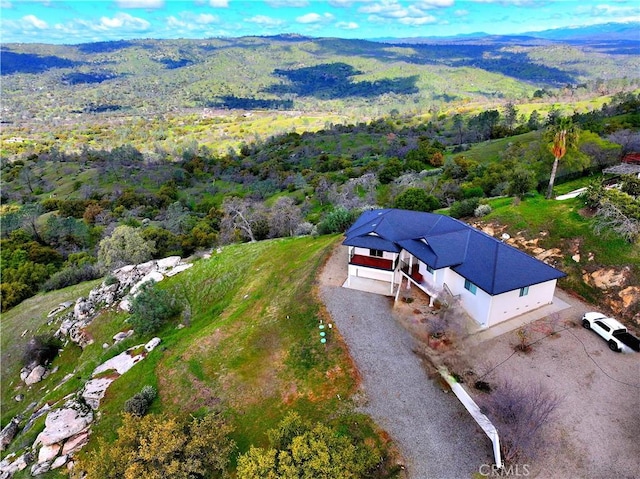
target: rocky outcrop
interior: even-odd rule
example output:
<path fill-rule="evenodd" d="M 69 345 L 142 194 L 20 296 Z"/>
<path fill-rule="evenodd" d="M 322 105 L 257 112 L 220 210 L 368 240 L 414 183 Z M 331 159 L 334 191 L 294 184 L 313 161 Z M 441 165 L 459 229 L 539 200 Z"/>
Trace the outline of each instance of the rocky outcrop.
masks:
<path fill-rule="evenodd" d="M 67 337 L 82 347 L 91 344 L 92 340 L 86 332 L 86 328 L 102 309 L 117 304 L 123 309 L 128 311 L 131 299 L 139 290 L 144 283 L 151 281 L 160 281 L 168 276 L 172 276 L 191 267 L 190 263 L 183 263 L 179 255 L 158 260 L 150 261 L 142 264 L 125 266 L 114 271 L 112 276 L 106 280 L 98 287 L 93 289 L 86 298 L 77 298 L 72 311 L 64 315 L 60 319 L 61 323 L 56 334 L 59 338 Z"/>
<path fill-rule="evenodd" d="M 86 405 L 74 399 L 66 402 L 62 408 L 53 410 L 48 414 L 45 420 L 45 428 L 36 438 L 34 445 L 50 446 L 55 444 L 64 442 L 65 440 L 85 431 L 94 418 L 92 409 Z"/>
<path fill-rule="evenodd" d="M 37 453 L 37 461 L 31 466 L 31 473 L 34 477 L 64 465 L 72 455 L 88 442 L 89 429 L 94 417 L 93 410 L 85 404 L 75 399 L 72 399 L 64 403 L 63 407 L 49 411 L 45 421 L 45 428 L 37 437 L 32 446 L 32 451 Z"/>
<path fill-rule="evenodd" d="M 16 416 L 4 427 L 0 433 L 0 451 L 3 451 L 9 445 L 16 435 L 19 429 L 19 424 L 22 418 L 21 416 Z"/>
<path fill-rule="evenodd" d="M 13 476 L 16 472 L 24 470 L 27 466 L 33 462 L 32 453 L 25 453 L 16 458 L 16 454 L 13 453 L 6 456 L 0 463 L 0 479 L 7 479 Z"/>
<path fill-rule="evenodd" d="M 627 266 L 619 267 L 598 267 L 594 253 L 590 251 L 585 251 L 582 238 L 573 238 L 565 240 L 561 247 L 546 249 L 540 246 L 540 242 L 549 234 L 544 231 L 539 232 L 539 236 L 529 240 L 520 232 L 509 234 L 506 226 L 490 223 L 477 222 L 473 226 L 494 237 L 499 238 L 507 243 L 532 255 L 548 264 L 562 268 L 564 257 L 570 257 L 572 261 L 582 266 L 582 280 L 590 286 L 602 292 L 601 305 L 607 307 L 617 318 L 627 320 L 628 325 L 632 324 L 640 329 L 640 293 L 631 267 Z"/>

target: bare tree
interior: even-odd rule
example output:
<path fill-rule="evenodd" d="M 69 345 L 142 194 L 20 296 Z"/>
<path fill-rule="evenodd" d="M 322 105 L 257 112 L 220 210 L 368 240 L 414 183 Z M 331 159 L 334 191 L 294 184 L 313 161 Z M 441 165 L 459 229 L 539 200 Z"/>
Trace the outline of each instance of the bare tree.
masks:
<path fill-rule="evenodd" d="M 518 461 L 533 460 L 547 442 L 544 434 L 545 428 L 553 419 L 557 409 L 561 403 L 561 399 L 546 389 L 540 384 L 517 385 L 506 380 L 483 399 L 482 404 L 487 414 L 496 426 L 500 436 L 502 452 L 505 462 L 513 464 Z"/>
<path fill-rule="evenodd" d="M 289 197 L 280 197 L 272 207 L 270 213 L 270 237 L 281 237 L 292 236 L 302 220 L 301 212 L 299 207 L 295 205 L 293 199 Z"/>
<path fill-rule="evenodd" d="M 220 227 L 220 240 L 224 243 L 230 243 L 245 238 L 252 242 L 260 239 L 264 239 L 268 236 L 269 230 L 269 222 L 267 212 L 263 204 L 240 198 L 234 197 L 225 199 L 222 206 L 222 210 L 224 214 Z"/>

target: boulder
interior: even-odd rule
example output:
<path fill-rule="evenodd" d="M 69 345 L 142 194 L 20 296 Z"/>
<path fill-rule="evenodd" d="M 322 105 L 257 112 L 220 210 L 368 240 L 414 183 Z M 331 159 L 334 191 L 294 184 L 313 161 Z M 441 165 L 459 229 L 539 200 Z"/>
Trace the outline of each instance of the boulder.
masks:
<path fill-rule="evenodd" d="M 68 459 L 68 455 L 64 455 L 57 457 L 51 464 L 50 468 L 51 470 L 56 469 L 62 466 L 66 463 Z"/>
<path fill-rule="evenodd" d="M 171 277 L 175 275 L 192 267 L 194 265 L 190 263 L 186 263 L 188 264 L 182 264 L 177 266 L 171 270 L 167 272 L 166 271 L 166 276 Z"/>
<path fill-rule="evenodd" d="M 61 443 L 54 443 L 54 444 L 42 446 L 38 454 L 38 463 L 46 462 L 53 460 L 57 456 L 61 449 Z"/>
<path fill-rule="evenodd" d="M 9 478 L 13 476 L 16 472 L 24 470 L 32 461 L 31 453 L 25 453 L 20 456 L 14 460 L 15 454 L 11 454 L 6 457 L 0 463 L 0 478 Z"/>
<path fill-rule="evenodd" d="M 161 341 L 161 339 L 157 337 L 154 337 L 144 346 L 146 351 L 151 352 Z"/>
<path fill-rule="evenodd" d="M 138 345 L 128 349 L 128 350 L 108 360 L 104 363 L 100 365 L 93 371 L 92 376 L 95 376 L 109 370 L 115 370 L 121 375 L 123 374 L 145 357 L 142 354 L 132 355 L 131 352 L 136 349 L 137 349 L 142 345 Z"/>
<path fill-rule="evenodd" d="M 632 305 L 640 303 L 640 286 L 630 286 L 618 292 L 618 296 L 621 298 L 623 307 L 625 310 L 629 309 Z"/>
<path fill-rule="evenodd" d="M 88 443 L 89 437 L 89 428 L 72 437 L 67 440 L 64 444 L 62 450 L 62 454 L 67 456 L 76 452 Z"/>
<path fill-rule="evenodd" d="M 46 369 L 43 365 L 39 365 L 34 368 L 24 380 L 25 384 L 30 385 L 34 384 L 42 380 L 46 373 Z"/>
<path fill-rule="evenodd" d="M 114 377 L 101 377 L 103 378 L 91 379 L 85 384 L 82 395 L 88 405 L 94 410 L 98 409 L 101 400 L 104 396 L 108 387 L 116 378 Z"/>
<path fill-rule="evenodd" d="M 131 329 L 129 330 L 120 332 L 113 336 L 114 343 L 120 342 L 121 341 L 133 335 L 134 331 L 135 330 Z"/>
<path fill-rule="evenodd" d="M 597 288 L 605 290 L 622 287 L 625 285 L 629 269 L 625 268 L 618 270 L 611 268 L 609 269 L 602 269 L 594 272 L 589 275 L 589 283 L 590 283 Z"/>
<path fill-rule="evenodd" d="M 159 271 L 168 270 L 174 268 L 180 264 L 181 260 L 180 256 L 172 256 L 157 260 L 156 264 Z"/>
<path fill-rule="evenodd" d="M 42 463 L 38 463 L 34 464 L 31 468 L 31 475 L 34 476 L 40 475 L 45 473 L 49 471 L 51 463 L 49 462 L 44 462 Z"/>
<path fill-rule="evenodd" d="M 12 418 L 10 422 L 4 427 L 0 433 L 0 451 L 4 450 L 12 441 L 15 437 L 19 429 L 19 423 L 23 417 L 17 416 Z"/>
<path fill-rule="evenodd" d="M 34 445 L 41 444 L 46 446 L 61 442 L 81 432 L 94 420 L 92 409 L 80 403 L 76 399 L 66 402 L 63 408 L 50 411 L 45 420 L 45 428 L 37 437 Z"/>
<path fill-rule="evenodd" d="M 157 271 L 151 271 L 140 280 L 132 287 L 130 291 L 130 295 L 135 297 L 141 287 L 145 284 L 152 281 L 159 282 L 163 280 L 165 276 L 161 272 Z"/>

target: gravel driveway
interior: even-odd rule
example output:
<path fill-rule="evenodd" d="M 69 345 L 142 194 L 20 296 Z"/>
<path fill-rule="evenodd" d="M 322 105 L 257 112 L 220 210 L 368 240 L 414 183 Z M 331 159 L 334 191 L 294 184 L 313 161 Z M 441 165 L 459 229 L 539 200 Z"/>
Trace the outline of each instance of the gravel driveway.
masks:
<path fill-rule="evenodd" d="M 339 268 L 345 264 L 338 248 L 327 264 L 321 278 L 320 291 L 322 299 L 344 339 L 361 374 L 366 403 L 362 409 L 392 436 L 405 459 L 409 479 L 452 479 L 469 478 L 483 464 L 492 464 L 491 443 L 452 393 L 446 393 L 429 379 L 419 357 L 413 353 L 414 339 L 392 318 L 392 299 L 379 295 L 341 288 Z"/>
<path fill-rule="evenodd" d="M 498 384 L 503 380 L 541 384 L 562 398 L 557 417 L 546 433 L 547 447 L 528 469 L 528 475 L 537 479 L 591 478 L 596 479 L 628 479 L 640 477 L 640 354 L 613 353 L 596 334 L 580 327 L 580 318 L 584 312 L 599 309 L 556 289 L 556 295 L 570 306 L 559 313 L 532 322 L 529 327 L 533 348 L 529 354 L 513 352 L 519 340 L 515 330 L 492 338 L 469 342 L 467 352 L 477 373 L 492 384 Z M 391 298 L 340 287 L 346 278 L 346 249 L 338 245 L 319 277 L 321 297 L 342 335 L 362 375 L 364 392 L 368 401 L 364 409 L 395 441 L 405 458 L 410 479 L 470 478 L 480 465 L 493 463 L 491 445 L 452 393 L 445 393 L 428 378 L 419 358 L 412 352 L 415 340 L 393 317 Z"/>

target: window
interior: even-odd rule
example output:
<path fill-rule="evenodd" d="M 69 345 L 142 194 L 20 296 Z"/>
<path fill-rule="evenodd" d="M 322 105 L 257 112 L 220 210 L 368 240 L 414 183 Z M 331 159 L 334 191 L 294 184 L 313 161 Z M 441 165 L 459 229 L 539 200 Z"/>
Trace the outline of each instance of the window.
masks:
<path fill-rule="evenodd" d="M 429 266 L 430 265 L 425 265 L 426 267 L 427 272 L 431 273 L 429 274 L 434 274 L 434 269 Z"/>
<path fill-rule="evenodd" d="M 609 332 L 611 329 L 606 325 L 603 322 L 599 321 L 595 321 L 596 326 L 597 325 L 607 332 Z"/>
<path fill-rule="evenodd" d="M 529 287 L 527 286 L 525 287 L 520 288 L 519 295 L 520 297 L 527 296 L 529 291 Z"/>
<path fill-rule="evenodd" d="M 477 286 L 468 280 L 465 279 L 464 288 L 471 292 L 471 293 L 475 295 L 477 290 Z"/>
<path fill-rule="evenodd" d="M 384 253 L 382 250 L 374 249 L 370 249 L 370 256 L 382 258 Z"/>

